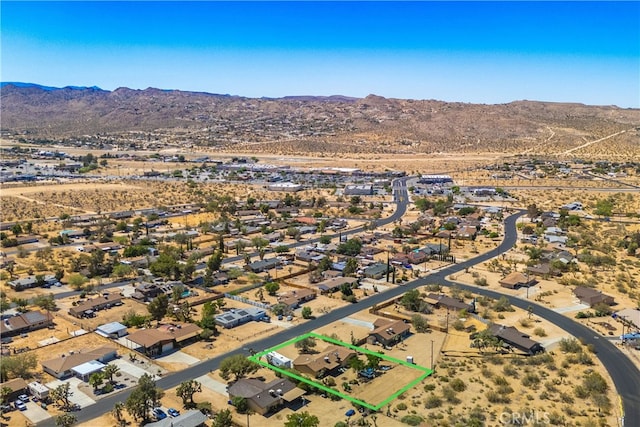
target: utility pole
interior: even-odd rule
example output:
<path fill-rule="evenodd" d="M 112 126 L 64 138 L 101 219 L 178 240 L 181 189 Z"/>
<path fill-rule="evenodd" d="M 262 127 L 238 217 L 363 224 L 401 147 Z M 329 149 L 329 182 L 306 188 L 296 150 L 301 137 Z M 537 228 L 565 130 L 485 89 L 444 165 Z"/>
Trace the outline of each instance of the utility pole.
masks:
<path fill-rule="evenodd" d="M 431 370 L 434 371 L 434 340 L 431 340 Z"/>

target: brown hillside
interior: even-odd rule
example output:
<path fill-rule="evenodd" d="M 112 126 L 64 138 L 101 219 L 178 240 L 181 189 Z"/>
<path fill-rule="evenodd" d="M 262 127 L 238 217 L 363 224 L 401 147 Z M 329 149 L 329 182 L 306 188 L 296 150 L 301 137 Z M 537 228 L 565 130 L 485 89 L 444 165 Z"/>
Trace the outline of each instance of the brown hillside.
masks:
<path fill-rule="evenodd" d="M 7 83 L 0 92 L 2 126 L 3 134 L 17 136 L 32 141 L 39 139 L 133 144 L 158 143 L 277 153 L 350 153 L 369 152 L 388 153 L 475 152 L 561 154 L 579 156 L 636 157 L 640 155 L 640 110 L 619 108 L 614 106 L 590 106 L 579 104 L 522 101 L 496 105 L 450 103 L 432 100 L 389 99 L 373 95 L 360 99 L 337 96 L 326 97 L 246 98 L 226 95 L 154 89 L 136 90 L 125 88 L 108 91 L 92 88 L 69 88 L 48 90 L 38 87 L 18 87 Z"/>

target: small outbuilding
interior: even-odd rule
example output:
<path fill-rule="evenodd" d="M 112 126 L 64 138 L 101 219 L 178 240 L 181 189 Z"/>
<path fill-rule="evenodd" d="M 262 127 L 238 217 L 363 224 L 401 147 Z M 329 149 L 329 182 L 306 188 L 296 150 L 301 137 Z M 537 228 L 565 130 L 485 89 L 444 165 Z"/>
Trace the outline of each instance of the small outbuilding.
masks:
<path fill-rule="evenodd" d="M 119 322 L 111 322 L 106 324 L 98 326 L 95 332 L 105 337 L 115 339 L 122 337 L 128 334 L 127 327 Z"/>

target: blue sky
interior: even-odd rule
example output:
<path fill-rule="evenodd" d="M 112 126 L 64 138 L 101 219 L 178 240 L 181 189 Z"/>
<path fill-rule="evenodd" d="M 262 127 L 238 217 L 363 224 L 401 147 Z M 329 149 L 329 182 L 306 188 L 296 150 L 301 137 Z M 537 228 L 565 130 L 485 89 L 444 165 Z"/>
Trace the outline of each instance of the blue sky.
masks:
<path fill-rule="evenodd" d="M 524 99 L 640 108 L 640 2 L 220 2 L 13 2 L 1 1 L 1 80 L 29 82 L 52 86 L 85 85 L 111 90 L 123 86 L 139 89 L 150 87 L 224 93 L 252 97 L 298 95 L 342 95 L 363 97 L 371 93 L 387 97 L 486 103 L 500 103 Z"/>

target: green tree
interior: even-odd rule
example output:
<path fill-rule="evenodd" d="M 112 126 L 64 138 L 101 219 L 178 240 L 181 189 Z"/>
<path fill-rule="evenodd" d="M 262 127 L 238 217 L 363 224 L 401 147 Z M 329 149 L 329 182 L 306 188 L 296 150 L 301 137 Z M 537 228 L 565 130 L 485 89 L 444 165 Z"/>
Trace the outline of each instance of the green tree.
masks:
<path fill-rule="evenodd" d="M 606 217 L 610 217 L 612 215 L 613 211 L 613 201 L 610 199 L 601 199 L 597 201 L 594 213 L 597 215 Z"/>
<path fill-rule="evenodd" d="M 107 364 L 103 370 L 104 377 L 108 379 L 111 384 L 115 381 L 113 381 L 113 376 L 117 374 L 120 370 L 120 369 L 117 365 L 111 364 Z"/>
<path fill-rule="evenodd" d="M 428 331 L 429 329 L 428 323 L 426 319 L 422 316 L 419 314 L 414 314 L 411 318 L 411 322 L 415 330 L 419 333 L 423 333 Z"/>
<path fill-rule="evenodd" d="M 22 378 L 24 379 L 32 377 L 32 371 L 37 367 L 37 358 L 34 353 L 26 352 L 8 356 L 3 356 L 0 360 L 0 375 L 3 381 L 14 378 Z"/>
<path fill-rule="evenodd" d="M 70 408 L 71 404 L 69 398 L 73 392 L 70 389 L 70 382 L 65 382 L 52 389 L 50 393 L 50 397 L 53 401 L 58 403 L 64 410 Z"/>
<path fill-rule="evenodd" d="M 302 353 L 311 353 L 313 348 L 317 347 L 317 342 L 315 338 L 311 337 L 306 337 L 306 338 L 299 340 L 295 343 L 295 348 L 300 349 L 298 350 Z"/>
<path fill-rule="evenodd" d="M 149 267 L 150 272 L 157 276 L 165 277 L 169 277 L 173 276 L 175 279 L 179 278 L 180 272 L 180 266 L 178 263 L 179 256 L 174 252 L 170 250 L 166 250 L 161 252 L 156 261 L 152 262 Z"/>
<path fill-rule="evenodd" d="M 76 290 L 80 290 L 88 280 L 87 277 L 84 276 L 78 273 L 74 273 L 69 276 L 67 280 L 68 284 L 72 289 Z"/>
<path fill-rule="evenodd" d="M 259 368 L 261 366 L 253 362 L 242 355 L 238 354 L 233 356 L 228 357 L 221 361 L 220 366 L 220 376 L 227 381 L 232 373 L 234 376 L 234 381 L 236 381 L 251 373 L 256 372 Z"/>
<path fill-rule="evenodd" d="M 220 250 L 216 250 L 210 257 L 207 262 L 207 268 L 214 272 L 219 270 L 222 264 L 223 256 L 222 252 Z"/>
<path fill-rule="evenodd" d="M 18 236 L 23 233 L 23 231 L 22 227 L 19 223 L 15 223 L 11 228 L 12 233 L 16 236 Z"/>
<path fill-rule="evenodd" d="M 339 254 L 351 256 L 353 257 L 358 255 L 360 252 L 362 247 L 362 243 L 360 239 L 356 238 L 352 238 L 343 243 L 340 244 L 337 249 L 337 253 Z"/>
<path fill-rule="evenodd" d="M 2 404 L 8 404 L 8 398 L 13 392 L 14 391 L 10 388 L 5 386 L 2 386 L 0 390 L 0 399 Z"/>
<path fill-rule="evenodd" d="M 113 268 L 112 272 L 112 276 L 114 276 L 121 279 L 122 278 L 126 277 L 132 274 L 133 270 L 132 266 L 127 264 L 117 263 Z"/>
<path fill-rule="evenodd" d="M 410 311 L 417 312 L 421 312 L 426 306 L 426 302 L 422 298 L 419 291 L 416 289 L 412 289 L 414 290 L 407 291 L 400 300 L 400 304 L 406 309 Z"/>
<path fill-rule="evenodd" d="M 356 258 L 352 257 L 351 257 L 346 260 L 345 266 L 342 273 L 344 277 L 354 276 L 358 268 L 358 262 Z"/>
<path fill-rule="evenodd" d="M 195 407 L 195 403 L 193 397 L 194 394 L 202 391 L 201 383 L 195 380 L 191 379 L 191 380 L 184 381 L 180 384 L 176 390 L 176 395 L 182 399 L 183 406 L 186 408 L 191 408 Z"/>
<path fill-rule="evenodd" d="M 144 421 L 148 418 L 149 412 L 152 407 L 156 406 L 164 394 L 163 390 L 157 387 L 155 382 L 149 374 L 144 374 L 140 378 L 137 385 L 125 402 L 125 406 L 130 415 L 136 420 Z"/>
<path fill-rule="evenodd" d="M 287 416 L 287 420 L 284 425 L 284 427 L 317 427 L 321 424 L 317 416 L 309 414 L 308 412 L 304 411 L 305 412 L 288 414 Z"/>
<path fill-rule="evenodd" d="M 310 307 L 306 306 L 305 305 L 302 309 L 301 314 L 304 319 L 310 319 L 312 316 L 312 310 Z"/>
<path fill-rule="evenodd" d="M 116 421 L 119 427 L 123 425 L 123 412 L 125 408 L 125 404 L 122 402 L 116 402 L 111 412 Z"/>
<path fill-rule="evenodd" d="M 70 427 L 77 422 L 77 418 L 74 414 L 64 413 L 65 414 L 58 415 L 55 420 L 56 426 L 61 427 Z"/>
<path fill-rule="evenodd" d="M 356 372 L 358 372 L 364 369 L 366 365 L 364 361 L 363 361 L 357 357 L 350 358 L 348 363 L 350 368 L 354 370 Z"/>
<path fill-rule="evenodd" d="M 101 372 L 96 372 L 92 374 L 91 374 L 89 378 L 89 384 L 93 387 L 94 393 L 95 393 L 100 386 L 104 383 L 104 378 L 105 380 L 104 374 Z"/>
<path fill-rule="evenodd" d="M 275 282 L 269 282 L 265 284 L 264 287 L 268 294 L 272 296 L 276 295 L 276 294 L 280 288 L 279 284 Z"/>
<path fill-rule="evenodd" d="M 210 330 L 214 333 L 216 333 L 217 329 L 215 321 L 215 317 L 218 312 L 218 305 L 211 301 L 207 301 L 209 302 L 204 303 L 202 308 L 201 319 L 199 325 L 201 328 Z"/>
<path fill-rule="evenodd" d="M 47 295 L 39 295 L 33 298 L 32 302 L 35 305 L 46 311 L 54 311 L 58 308 L 53 294 L 49 294 Z"/>
<path fill-rule="evenodd" d="M 378 368 L 379 364 L 382 359 L 381 357 L 374 354 L 366 354 L 367 361 L 366 366 L 366 367 L 374 369 L 374 370 Z"/>
<path fill-rule="evenodd" d="M 154 298 L 147 306 L 149 312 L 152 320 L 156 320 L 158 322 L 163 319 L 167 312 L 169 301 L 167 295 L 163 293 Z"/>
<path fill-rule="evenodd" d="M 233 420 L 231 411 L 227 409 L 224 409 L 217 412 L 214 417 L 212 427 L 228 427 L 233 425 Z"/>

